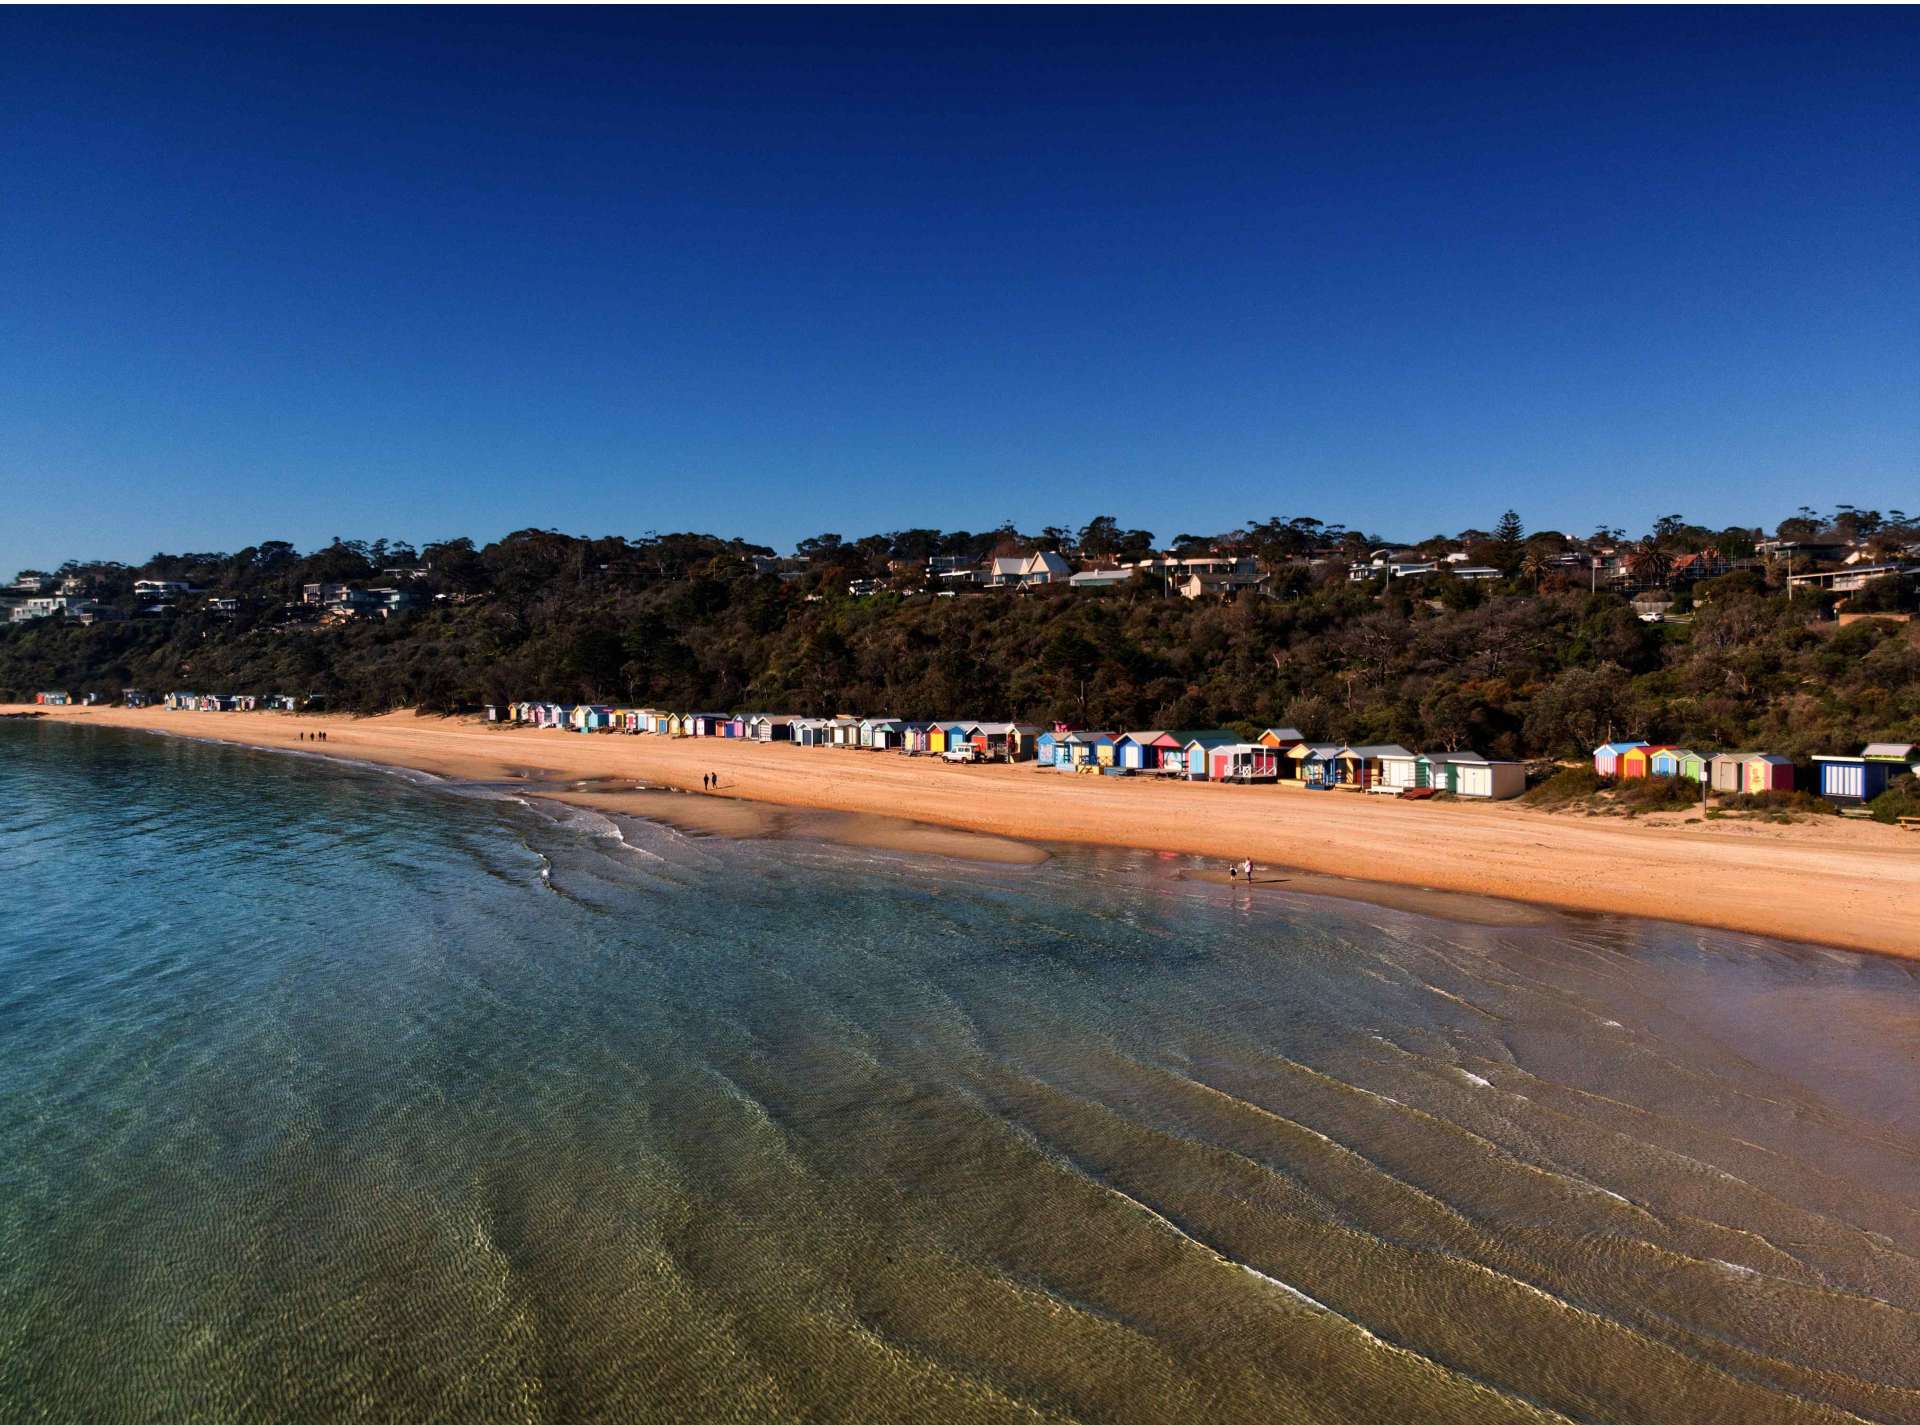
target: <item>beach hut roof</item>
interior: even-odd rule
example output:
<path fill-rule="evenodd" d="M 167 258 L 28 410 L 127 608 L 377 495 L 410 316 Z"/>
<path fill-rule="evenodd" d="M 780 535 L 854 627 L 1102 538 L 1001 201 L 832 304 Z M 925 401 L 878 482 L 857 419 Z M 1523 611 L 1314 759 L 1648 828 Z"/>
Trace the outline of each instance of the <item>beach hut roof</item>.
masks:
<path fill-rule="evenodd" d="M 1289 756 L 1304 760 L 1310 758 L 1328 758 L 1336 756 L 1343 748 L 1343 744 L 1321 743 L 1303 743 L 1287 751 Z"/>
<path fill-rule="evenodd" d="M 1780 755 L 1767 753 L 1757 753 L 1751 755 L 1747 760 L 1751 762 L 1760 762 L 1772 765 L 1792 765 L 1791 759 Z"/>
<path fill-rule="evenodd" d="M 1619 754 L 1637 747 L 1644 747 L 1649 745 L 1643 741 L 1614 741 L 1603 744 L 1594 749 L 1594 755 L 1610 751 Z"/>
<path fill-rule="evenodd" d="M 1370 744 L 1348 749 L 1360 756 L 1373 759 L 1392 758 L 1412 758 L 1416 755 L 1399 744 Z"/>
<path fill-rule="evenodd" d="M 1011 733 L 1016 729 L 1016 725 L 1010 722 L 985 722 L 973 725 L 981 732 L 990 735 L 999 735 Z"/>
<path fill-rule="evenodd" d="M 1266 734 L 1274 736 L 1279 740 L 1289 740 L 1297 742 L 1305 742 L 1304 736 L 1299 730 L 1289 727 L 1282 728 L 1269 728 L 1265 730 Z"/>
<path fill-rule="evenodd" d="M 1199 746 L 1208 751 L 1226 747 L 1245 747 L 1253 745 L 1243 743 L 1235 733 L 1205 734 L 1190 739 L 1183 745 L 1188 748 Z"/>
<path fill-rule="evenodd" d="M 1466 764 L 1491 764 L 1492 760 L 1477 752 L 1469 750 L 1460 752 L 1431 752 L 1420 754 L 1420 759 L 1435 764 L 1452 762 Z"/>
<path fill-rule="evenodd" d="M 1124 739 L 1138 744 L 1145 745 L 1168 735 L 1164 730 L 1140 730 L 1126 733 L 1122 735 Z"/>
<path fill-rule="evenodd" d="M 1067 734 L 1059 740 L 1078 743 L 1085 745 L 1092 745 L 1103 739 L 1110 739 L 1115 735 L 1111 732 L 1104 730 L 1077 730 Z"/>
<path fill-rule="evenodd" d="M 1009 725 L 1013 730 L 1024 735 L 1030 733 L 1038 734 L 1039 730 L 1036 725 L 1024 723 L 1015 723 Z"/>
<path fill-rule="evenodd" d="M 1904 762 L 1912 759 L 1919 745 L 1911 743 L 1883 742 L 1869 743 L 1860 755 L 1864 758 L 1879 760 L 1891 760 Z"/>

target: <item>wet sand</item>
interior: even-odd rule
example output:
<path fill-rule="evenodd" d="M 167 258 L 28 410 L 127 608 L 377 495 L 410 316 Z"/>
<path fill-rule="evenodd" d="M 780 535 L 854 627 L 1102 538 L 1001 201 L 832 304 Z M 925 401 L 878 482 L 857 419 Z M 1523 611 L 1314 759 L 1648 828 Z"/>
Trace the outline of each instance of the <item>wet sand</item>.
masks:
<path fill-rule="evenodd" d="M 369 718 L 65 708 L 48 710 L 58 720 L 139 728 L 357 759 L 475 781 L 623 779 L 697 792 L 705 772 L 720 775 L 719 799 L 881 817 L 1030 843 L 1076 842 L 1267 862 L 1325 876 L 1517 901 L 1560 909 L 1661 919 L 1892 955 L 1920 957 L 1920 835 L 1856 819 L 1821 818 L 1790 825 L 1715 820 L 1651 826 L 1621 819 L 1557 816 L 1511 804 L 1408 803 L 1389 798 L 1135 778 L 1073 777 L 1025 765 L 955 767 L 928 758 L 704 739 L 572 734 L 402 713 Z M 590 789 L 566 794 L 617 812 L 631 792 Z M 330 734 L 324 745 L 299 741 L 299 734 L 323 728 Z"/>
<path fill-rule="evenodd" d="M 1254 894 L 1280 893 L 1345 899 L 1464 924 L 1501 927 L 1535 926 L 1553 923 L 1558 917 L 1545 909 L 1522 902 L 1430 888 L 1413 888 L 1255 863 L 1252 881 L 1218 869 L 1186 869 L 1178 873 L 1177 879 L 1226 885 Z"/>
<path fill-rule="evenodd" d="M 691 833 L 739 839 L 800 839 L 910 854 L 942 856 L 1005 865 L 1037 865 L 1049 859 L 1047 851 L 1028 842 L 912 821 L 902 817 L 784 807 L 714 794 L 704 795 L 631 784 L 615 785 L 592 782 L 551 785 L 530 781 L 515 788 L 524 793 L 604 812 L 612 811 L 669 824 Z"/>

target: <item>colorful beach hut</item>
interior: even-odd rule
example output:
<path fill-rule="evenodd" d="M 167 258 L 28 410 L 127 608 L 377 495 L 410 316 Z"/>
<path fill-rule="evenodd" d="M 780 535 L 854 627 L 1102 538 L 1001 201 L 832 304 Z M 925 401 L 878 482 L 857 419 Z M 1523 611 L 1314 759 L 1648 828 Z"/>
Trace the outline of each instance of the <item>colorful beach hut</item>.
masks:
<path fill-rule="evenodd" d="M 1044 767 L 1051 767 L 1068 764 L 1058 759 L 1066 734 L 1052 731 L 1046 731 L 1038 734 L 1035 740 L 1035 758 L 1038 764 Z"/>
<path fill-rule="evenodd" d="M 1649 774 L 1653 776 L 1670 777 L 1679 777 L 1686 774 L 1681 770 L 1683 759 L 1697 759 L 1697 755 L 1688 749 L 1676 747 L 1663 747 L 1649 759 Z"/>
<path fill-rule="evenodd" d="M 1235 743 L 1210 749 L 1207 755 L 1210 780 L 1246 783 L 1263 783 L 1277 780 L 1280 754 L 1276 748 L 1260 743 Z"/>
<path fill-rule="evenodd" d="M 1746 776 L 1745 765 L 1748 759 L 1756 754 L 1749 752 L 1724 752 L 1707 757 L 1707 784 L 1717 793 L 1738 793 L 1744 789 Z"/>
<path fill-rule="evenodd" d="M 1894 769 L 1886 762 L 1870 762 L 1862 755 L 1843 756 L 1817 755 L 1812 759 L 1816 765 L 1819 782 L 1819 793 L 1823 798 L 1841 805 L 1856 805 L 1874 799 L 1886 790 Z"/>
<path fill-rule="evenodd" d="M 1593 756 L 1595 772 L 1599 775 L 1609 777 L 1620 776 L 1619 759 L 1625 754 L 1637 748 L 1643 748 L 1649 745 L 1642 741 L 1617 741 L 1604 744 L 1594 750 Z"/>
<path fill-rule="evenodd" d="M 1294 765 L 1294 779 L 1310 789 L 1327 789 L 1335 785 L 1337 775 L 1336 756 L 1343 749 L 1341 744 L 1300 743 L 1289 749 L 1286 755 Z"/>
<path fill-rule="evenodd" d="M 1792 791 L 1794 786 L 1794 768 L 1791 759 L 1774 754 L 1755 754 L 1747 759 L 1745 766 L 1745 791 L 1752 793 L 1778 791 Z"/>
<path fill-rule="evenodd" d="M 1013 723 L 1008 741 L 1008 760 L 1013 761 L 1032 760 L 1036 755 L 1038 738 L 1042 735 L 1040 729 L 1033 724 Z"/>
<path fill-rule="evenodd" d="M 1182 742 L 1172 734 L 1162 730 L 1142 730 L 1121 735 L 1115 742 L 1116 765 L 1136 770 L 1159 771 L 1165 754 L 1179 751 Z"/>
<path fill-rule="evenodd" d="M 1646 778 L 1650 773 L 1653 758 L 1661 752 L 1670 749 L 1670 745 L 1640 744 L 1621 753 L 1617 765 L 1617 776 L 1623 779 Z"/>
<path fill-rule="evenodd" d="M 1200 734 L 1189 739 L 1182 748 L 1183 768 L 1181 775 L 1188 780 L 1208 780 L 1212 774 L 1211 756 L 1216 750 L 1249 746 L 1230 732 Z"/>

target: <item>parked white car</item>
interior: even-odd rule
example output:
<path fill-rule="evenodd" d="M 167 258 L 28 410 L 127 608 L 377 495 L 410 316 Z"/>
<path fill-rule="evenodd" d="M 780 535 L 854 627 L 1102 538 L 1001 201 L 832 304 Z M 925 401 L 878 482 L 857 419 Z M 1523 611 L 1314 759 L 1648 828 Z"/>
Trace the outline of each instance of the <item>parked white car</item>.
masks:
<path fill-rule="evenodd" d="M 943 760 L 958 763 L 972 763 L 979 760 L 976 748 L 970 745 L 947 749 L 941 753 Z"/>

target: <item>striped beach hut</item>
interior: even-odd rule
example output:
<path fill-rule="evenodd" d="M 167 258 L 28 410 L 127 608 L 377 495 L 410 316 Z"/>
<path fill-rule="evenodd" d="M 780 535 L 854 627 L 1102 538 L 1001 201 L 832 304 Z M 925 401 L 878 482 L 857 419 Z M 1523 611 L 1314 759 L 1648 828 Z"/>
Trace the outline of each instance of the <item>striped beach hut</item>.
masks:
<path fill-rule="evenodd" d="M 1619 759 L 1628 752 L 1649 745 L 1642 741 L 1616 741 L 1603 744 L 1594 750 L 1593 756 L 1595 772 L 1601 776 L 1612 777 L 1622 775 L 1619 768 Z"/>
<path fill-rule="evenodd" d="M 1896 770 L 1887 762 L 1869 762 L 1863 754 L 1845 756 L 1814 755 L 1819 783 L 1819 796 L 1841 805 L 1857 805 L 1874 799 L 1884 792 Z"/>

